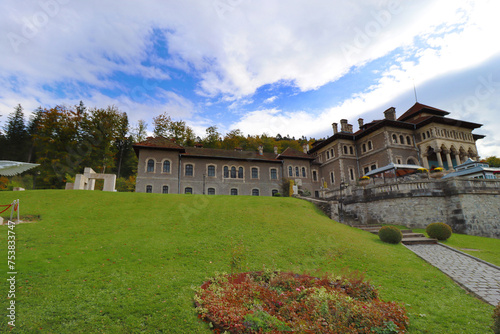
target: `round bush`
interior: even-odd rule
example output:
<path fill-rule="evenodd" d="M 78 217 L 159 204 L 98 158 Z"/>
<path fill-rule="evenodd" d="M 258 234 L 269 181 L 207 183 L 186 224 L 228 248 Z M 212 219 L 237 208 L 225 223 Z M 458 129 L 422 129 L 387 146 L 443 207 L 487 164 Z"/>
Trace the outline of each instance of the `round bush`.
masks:
<path fill-rule="evenodd" d="M 428 237 L 434 238 L 438 240 L 447 240 L 452 234 L 452 230 L 450 226 L 444 223 L 432 223 L 427 226 L 426 231 L 426 233 L 430 236 Z"/>
<path fill-rule="evenodd" d="M 402 239 L 402 235 L 401 231 L 397 228 L 392 226 L 385 226 L 380 229 L 378 233 L 380 240 L 387 243 L 396 244 L 400 243 Z"/>

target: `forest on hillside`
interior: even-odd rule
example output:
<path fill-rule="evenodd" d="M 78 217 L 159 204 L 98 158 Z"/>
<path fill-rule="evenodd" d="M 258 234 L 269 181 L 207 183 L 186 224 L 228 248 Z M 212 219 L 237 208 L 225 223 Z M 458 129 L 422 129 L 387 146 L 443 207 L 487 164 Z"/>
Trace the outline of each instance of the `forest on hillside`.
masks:
<path fill-rule="evenodd" d="M 134 191 L 137 168 L 137 158 L 133 150 L 133 144 L 143 141 L 147 138 L 147 122 L 143 119 L 134 125 L 130 124 L 127 114 L 114 106 L 103 108 L 88 108 L 81 102 L 74 107 L 58 106 L 51 108 L 39 108 L 32 112 L 26 122 L 25 113 L 21 105 L 16 106 L 8 116 L 5 124 L 0 124 L 0 160 L 9 160 L 36 163 L 41 165 L 19 176 L 10 178 L 0 177 L 0 190 L 11 189 L 18 186 L 28 189 L 63 189 L 66 182 L 72 182 L 76 174 L 83 173 L 84 167 L 90 167 L 99 173 L 113 173 L 117 175 L 117 191 Z M 257 150 L 261 144 L 266 152 L 273 152 L 276 145 L 280 153 L 289 146 L 301 151 L 304 143 L 312 144 L 315 140 L 304 137 L 297 139 L 278 134 L 273 137 L 268 134 L 256 135 L 245 135 L 237 128 L 223 135 L 215 125 L 208 127 L 204 137 L 197 137 L 192 129 L 183 120 L 174 120 L 166 113 L 152 117 L 153 135 L 174 139 L 179 144 L 185 146 L 193 146 L 198 143 L 208 148 L 232 149 L 239 147 L 245 150 Z"/>

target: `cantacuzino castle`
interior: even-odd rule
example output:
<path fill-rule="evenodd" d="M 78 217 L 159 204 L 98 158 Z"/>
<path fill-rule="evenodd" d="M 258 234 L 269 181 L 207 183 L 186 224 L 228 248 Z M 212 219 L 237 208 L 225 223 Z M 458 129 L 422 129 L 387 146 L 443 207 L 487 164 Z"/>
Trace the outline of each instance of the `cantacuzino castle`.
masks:
<path fill-rule="evenodd" d="M 138 158 L 138 169 L 136 183 L 136 192 L 166 193 L 178 193 L 269 196 L 282 191 L 284 180 L 291 180 L 302 189 L 306 189 L 314 196 L 319 197 L 321 190 L 338 188 L 341 182 L 355 184 L 358 179 L 371 171 L 391 164 L 404 165 L 418 165 L 426 168 L 441 167 L 448 171 L 470 158 L 477 160 L 476 140 L 485 137 L 471 132 L 482 124 L 448 118 L 449 112 L 418 103 L 416 103 L 401 116 L 396 118 L 396 110 L 392 107 L 385 111 L 383 119 L 365 123 L 359 118 L 359 131 L 353 133 L 353 126 L 345 119 L 340 120 L 340 129 L 338 123 L 333 123 L 333 135 L 325 140 L 314 142 L 312 149 L 305 146 L 303 152 L 288 148 L 279 153 L 275 147 L 274 153 L 263 152 L 262 147 L 257 151 L 228 150 L 204 148 L 200 146 L 192 147 L 184 147 L 162 137 L 150 138 L 133 146 Z"/>

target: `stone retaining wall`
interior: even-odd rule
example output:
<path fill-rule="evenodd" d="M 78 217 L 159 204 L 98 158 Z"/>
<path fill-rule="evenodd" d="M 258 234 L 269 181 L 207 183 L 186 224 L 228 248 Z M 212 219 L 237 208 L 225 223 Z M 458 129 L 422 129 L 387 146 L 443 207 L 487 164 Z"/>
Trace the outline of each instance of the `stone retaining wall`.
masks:
<path fill-rule="evenodd" d="M 500 238 L 500 180 L 487 180 L 456 178 L 441 180 L 420 180 L 401 183 L 393 183 L 370 185 L 363 187 L 351 187 L 343 190 L 341 199 L 339 190 L 327 192 L 326 196 L 328 200 L 343 200 L 345 211 L 357 216 L 360 224 L 378 224 L 382 223 L 404 225 L 410 228 L 424 228 L 429 224 L 435 222 L 444 222 L 452 226 L 454 232 L 480 236 Z"/>

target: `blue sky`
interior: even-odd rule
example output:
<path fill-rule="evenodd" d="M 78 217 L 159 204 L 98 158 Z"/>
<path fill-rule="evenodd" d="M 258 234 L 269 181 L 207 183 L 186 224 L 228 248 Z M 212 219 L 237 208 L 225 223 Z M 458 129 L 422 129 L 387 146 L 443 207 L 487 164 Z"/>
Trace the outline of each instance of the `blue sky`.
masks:
<path fill-rule="evenodd" d="M 328 1 L 324 0 L 300 1 L 226 0 L 184 1 L 105 1 L 47 0 L 3 3 L 0 19 L 0 127 L 19 102 L 28 114 L 39 106 L 76 105 L 81 99 L 89 107 L 104 107 L 114 105 L 128 114 L 133 125 L 142 119 L 151 126 L 153 117 L 167 111 L 173 119 L 186 121 L 201 138 L 208 126 L 216 125 L 222 133 L 238 128 L 246 134 L 290 135 L 320 138 L 331 135 L 331 123 L 347 118 L 356 130 L 358 117 L 368 121 L 381 118 L 384 110 L 394 105 L 399 116 L 415 102 L 413 84 L 417 88 L 418 101 L 451 112 L 450 117 L 485 124 L 474 132 L 488 136 L 478 142 L 479 154 L 483 157 L 500 154 L 500 45 L 498 41 L 500 4 L 496 1 L 436 0 L 409 1 L 391 0 Z"/>

